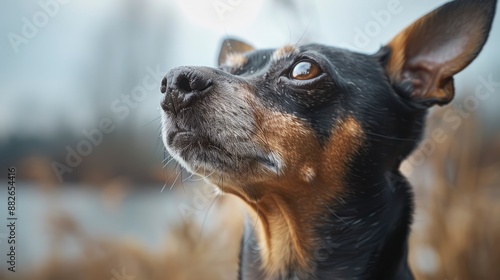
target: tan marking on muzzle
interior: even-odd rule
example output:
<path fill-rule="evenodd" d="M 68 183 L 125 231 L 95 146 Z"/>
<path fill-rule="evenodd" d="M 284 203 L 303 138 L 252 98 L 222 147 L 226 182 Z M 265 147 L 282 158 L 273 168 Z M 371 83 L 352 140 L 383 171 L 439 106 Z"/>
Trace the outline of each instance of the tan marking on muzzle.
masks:
<path fill-rule="evenodd" d="M 313 168 L 306 165 L 301 170 L 301 174 L 304 181 L 308 183 L 312 183 L 315 178 L 316 174 L 314 169 Z"/>
<path fill-rule="evenodd" d="M 341 177 L 346 175 L 348 169 L 348 165 L 353 156 L 357 154 L 362 146 L 364 139 L 364 133 L 361 126 L 353 117 L 350 116 L 340 121 L 340 122 L 333 131 L 332 137 L 326 146 L 325 151 L 323 154 L 323 160 L 321 169 L 322 171 L 323 180 L 334 180 L 334 177 Z"/>

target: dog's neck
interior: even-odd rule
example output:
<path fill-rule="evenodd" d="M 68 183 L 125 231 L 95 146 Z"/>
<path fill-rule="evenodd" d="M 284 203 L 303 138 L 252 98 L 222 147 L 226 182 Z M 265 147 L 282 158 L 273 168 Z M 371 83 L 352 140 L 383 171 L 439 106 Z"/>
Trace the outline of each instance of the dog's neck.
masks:
<path fill-rule="evenodd" d="M 357 179 L 356 186 L 349 186 L 356 193 L 340 201 L 322 202 L 322 196 L 295 197 L 291 199 L 274 195 L 262 197 L 258 202 L 250 206 L 249 214 L 247 218 L 240 256 L 240 279 L 413 279 L 407 265 L 407 240 L 413 204 L 409 186 L 396 171 L 389 176 L 379 176 L 376 180 L 367 178 Z"/>

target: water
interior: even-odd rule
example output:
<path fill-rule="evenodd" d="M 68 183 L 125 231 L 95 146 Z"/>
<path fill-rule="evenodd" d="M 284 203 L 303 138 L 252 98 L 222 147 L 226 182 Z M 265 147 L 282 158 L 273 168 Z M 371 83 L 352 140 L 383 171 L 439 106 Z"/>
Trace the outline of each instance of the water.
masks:
<path fill-rule="evenodd" d="M 179 205 L 184 201 L 189 199 L 190 183 L 185 183 L 184 189 L 189 189 L 184 193 L 182 189 L 160 192 L 162 186 L 144 188 L 140 191 L 122 192 L 116 190 L 109 193 L 101 189 L 78 186 L 66 186 L 53 190 L 48 191 L 30 184 L 18 183 L 16 198 L 17 205 L 16 212 L 18 219 L 16 223 L 16 236 L 17 262 L 19 267 L 23 267 L 41 264 L 54 249 L 54 245 L 63 249 L 64 253 L 70 257 L 78 253 L 81 245 L 70 238 L 60 238 L 67 235 L 60 235 L 61 226 L 54 226 L 54 217 L 69 217 L 64 219 L 65 228 L 70 228 L 73 223 L 67 221 L 74 221 L 77 227 L 77 236 L 92 240 L 104 240 L 133 239 L 145 245 L 146 249 L 153 251 L 160 247 L 170 227 L 182 220 L 179 210 Z M 9 246 L 6 241 L 7 233 L 6 211 L 2 209 L 0 213 L 0 264 L 0 269 L 6 269 L 6 253 Z M 6 209 L 6 191 L 2 191 L 0 195 L 0 207 Z"/>

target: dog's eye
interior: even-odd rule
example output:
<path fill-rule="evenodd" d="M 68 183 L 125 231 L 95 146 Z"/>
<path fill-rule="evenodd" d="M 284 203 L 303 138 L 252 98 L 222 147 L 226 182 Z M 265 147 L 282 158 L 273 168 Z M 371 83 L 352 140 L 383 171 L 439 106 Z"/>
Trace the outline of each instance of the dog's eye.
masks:
<path fill-rule="evenodd" d="M 320 69 L 317 65 L 310 61 L 302 61 L 295 64 L 291 73 L 291 78 L 297 80 L 307 80 L 312 79 L 320 75 L 321 74 L 321 70 Z"/>

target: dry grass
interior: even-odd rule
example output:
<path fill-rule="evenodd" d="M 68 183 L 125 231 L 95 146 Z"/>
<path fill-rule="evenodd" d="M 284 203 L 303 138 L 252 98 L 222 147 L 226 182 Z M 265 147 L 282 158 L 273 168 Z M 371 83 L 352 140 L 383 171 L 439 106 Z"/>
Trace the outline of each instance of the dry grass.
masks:
<path fill-rule="evenodd" d="M 430 180 L 414 180 L 417 193 L 417 208 L 416 225 L 413 233 L 411 256 L 414 269 L 419 279 L 439 280 L 448 279 L 500 279 L 500 223 L 500 135 L 487 137 L 475 116 L 468 119 L 464 119 L 462 125 L 455 130 L 446 130 L 449 136 L 444 143 L 440 144 L 425 164 L 426 168 L 417 169 L 413 178 L 430 178 Z M 441 125 L 443 109 L 431 118 L 429 130 Z"/>

